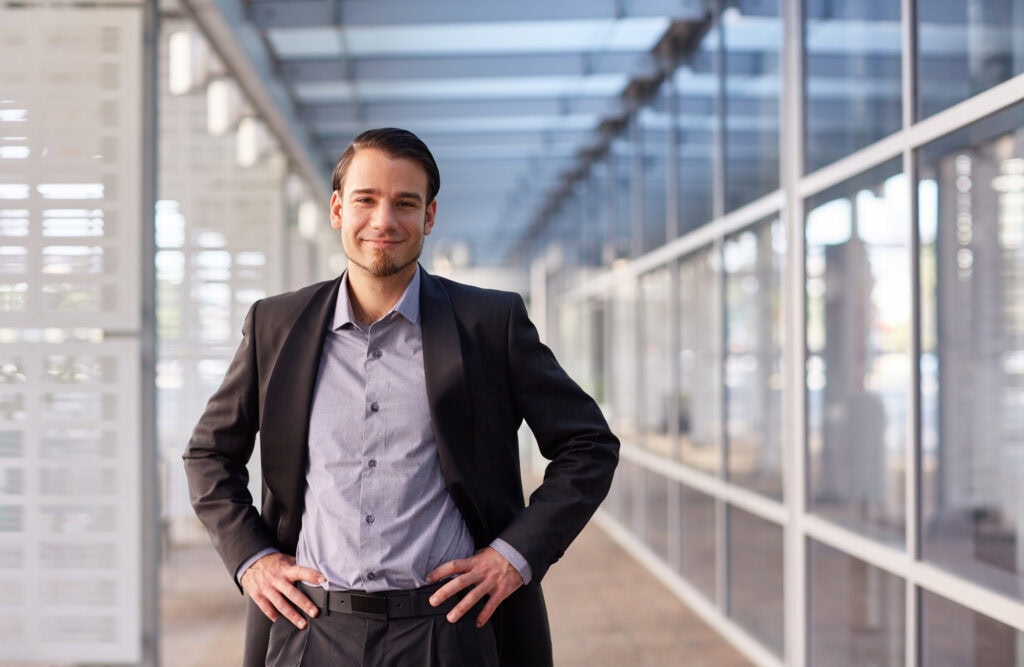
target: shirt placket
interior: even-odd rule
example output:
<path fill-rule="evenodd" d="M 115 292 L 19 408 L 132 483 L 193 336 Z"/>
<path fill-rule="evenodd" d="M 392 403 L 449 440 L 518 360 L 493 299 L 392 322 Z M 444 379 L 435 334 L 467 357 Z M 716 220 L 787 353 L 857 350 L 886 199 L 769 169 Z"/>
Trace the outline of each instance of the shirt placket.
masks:
<path fill-rule="evenodd" d="M 369 327 L 364 362 L 365 373 L 364 422 L 360 447 L 361 463 L 360 508 L 362 512 L 361 543 L 363 554 L 362 562 L 367 564 L 364 574 L 368 588 L 374 589 L 386 587 L 386 565 L 383 561 L 385 551 L 382 534 L 388 514 L 385 504 L 384 483 L 384 470 L 381 464 L 387 439 L 387 380 L 383 360 L 388 318 Z"/>

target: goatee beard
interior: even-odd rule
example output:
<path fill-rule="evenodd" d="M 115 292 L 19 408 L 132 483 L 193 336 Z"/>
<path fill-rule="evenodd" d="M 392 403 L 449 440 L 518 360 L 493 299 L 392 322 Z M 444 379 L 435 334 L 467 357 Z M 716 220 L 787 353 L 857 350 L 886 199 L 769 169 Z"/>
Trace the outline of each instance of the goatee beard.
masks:
<path fill-rule="evenodd" d="M 374 249 L 372 258 L 368 266 L 364 266 L 354 262 L 369 272 L 374 276 L 380 278 L 384 278 L 396 275 L 417 262 L 422 252 L 422 245 L 415 255 L 406 263 L 399 265 L 394 261 L 393 252 L 390 250 L 380 248 Z M 351 257 L 349 261 L 353 261 Z"/>

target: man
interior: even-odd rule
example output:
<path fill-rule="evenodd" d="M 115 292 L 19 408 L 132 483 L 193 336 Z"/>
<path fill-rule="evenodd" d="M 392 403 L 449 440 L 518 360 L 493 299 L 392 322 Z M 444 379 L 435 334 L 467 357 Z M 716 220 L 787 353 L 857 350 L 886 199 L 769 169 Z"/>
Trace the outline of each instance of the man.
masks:
<path fill-rule="evenodd" d="M 570 380 L 538 337 L 519 295 L 470 287 L 429 275 L 418 264 L 423 242 L 434 226 L 440 177 L 428 148 L 411 132 L 390 128 L 365 132 L 345 151 L 335 168 L 330 213 L 332 227 L 339 230 L 350 266 L 340 278 L 254 303 L 245 319 L 242 344 L 193 433 L 184 456 L 193 504 L 224 562 L 249 597 L 245 665 L 491 665 L 541 667 L 552 663 L 550 637 L 539 582 L 604 499 L 617 461 L 618 445 L 595 403 Z M 524 508 L 516 431 L 524 419 L 533 431 L 543 454 L 551 460 L 543 481 Z M 261 514 L 253 508 L 245 469 L 259 432 L 264 488 Z"/>

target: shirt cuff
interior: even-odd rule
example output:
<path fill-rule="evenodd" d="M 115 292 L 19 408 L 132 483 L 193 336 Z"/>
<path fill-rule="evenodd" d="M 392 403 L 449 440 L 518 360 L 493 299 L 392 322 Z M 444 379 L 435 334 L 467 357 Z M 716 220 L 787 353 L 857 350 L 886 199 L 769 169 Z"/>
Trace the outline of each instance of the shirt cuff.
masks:
<path fill-rule="evenodd" d="M 241 564 L 236 573 L 236 580 L 241 587 L 242 578 L 245 572 L 256 562 L 263 557 L 270 554 L 279 552 L 274 548 L 267 548 L 258 552 Z"/>
<path fill-rule="evenodd" d="M 506 559 L 520 574 L 524 584 L 529 584 L 532 578 L 532 571 L 530 565 L 522 555 L 513 547 L 505 541 L 497 537 L 489 546 L 494 549 Z"/>

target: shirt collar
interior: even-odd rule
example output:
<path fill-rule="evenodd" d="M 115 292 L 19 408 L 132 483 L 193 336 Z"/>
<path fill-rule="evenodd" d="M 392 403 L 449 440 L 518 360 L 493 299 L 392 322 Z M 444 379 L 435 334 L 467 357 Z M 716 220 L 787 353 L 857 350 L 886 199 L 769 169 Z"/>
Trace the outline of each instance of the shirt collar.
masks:
<path fill-rule="evenodd" d="M 421 271 L 418 264 L 414 276 L 398 301 L 389 313 L 396 312 L 413 324 L 419 324 L 420 308 L 420 301 L 419 296 L 421 277 Z M 338 293 L 332 329 L 337 330 L 348 324 L 359 326 L 352 312 L 352 305 L 349 297 L 348 286 L 348 276 L 347 271 L 343 276 Z"/>

